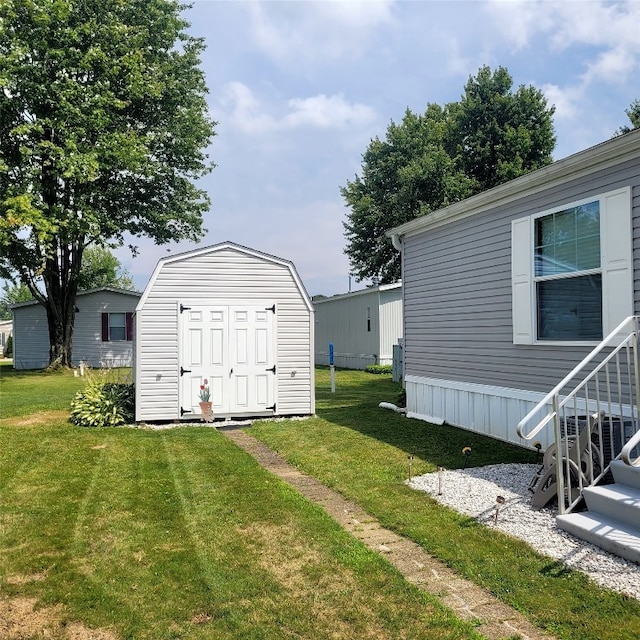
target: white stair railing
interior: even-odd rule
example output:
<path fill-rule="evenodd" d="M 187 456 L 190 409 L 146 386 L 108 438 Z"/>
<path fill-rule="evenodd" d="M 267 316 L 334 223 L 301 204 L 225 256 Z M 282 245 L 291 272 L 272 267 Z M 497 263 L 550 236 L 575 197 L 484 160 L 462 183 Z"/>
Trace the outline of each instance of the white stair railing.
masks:
<path fill-rule="evenodd" d="M 629 316 L 611 333 L 520 421 L 516 431 L 521 438 L 531 440 L 546 429 L 554 428 L 556 481 L 559 514 L 570 512 L 581 501 L 583 488 L 599 483 L 608 475 L 611 461 L 619 457 L 630 465 L 640 466 L 640 455 L 633 459 L 635 449 L 640 443 L 640 430 L 638 420 L 638 409 L 640 405 L 638 341 L 639 316 Z"/>
<path fill-rule="evenodd" d="M 637 452 L 640 445 L 640 430 L 638 430 L 624 446 L 620 455 L 620 457 L 627 465 L 635 467 L 640 467 L 640 456 Z"/>

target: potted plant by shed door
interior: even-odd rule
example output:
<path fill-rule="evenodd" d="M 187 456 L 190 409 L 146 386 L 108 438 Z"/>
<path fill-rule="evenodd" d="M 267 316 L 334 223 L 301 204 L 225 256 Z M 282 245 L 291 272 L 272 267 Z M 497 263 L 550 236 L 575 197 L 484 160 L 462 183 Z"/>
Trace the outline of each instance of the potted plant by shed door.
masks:
<path fill-rule="evenodd" d="M 214 414 L 218 416 L 249 415 L 273 415 L 276 410 L 276 309 L 274 304 L 230 305 L 206 305 L 183 302 L 180 306 L 180 336 L 179 353 L 181 418 L 202 416 L 199 405 L 201 387 L 207 379 Z"/>

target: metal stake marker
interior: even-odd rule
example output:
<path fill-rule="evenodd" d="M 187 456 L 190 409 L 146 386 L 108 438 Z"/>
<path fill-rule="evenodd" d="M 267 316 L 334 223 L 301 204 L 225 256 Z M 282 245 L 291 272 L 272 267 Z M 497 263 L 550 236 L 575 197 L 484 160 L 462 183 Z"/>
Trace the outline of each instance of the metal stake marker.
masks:
<path fill-rule="evenodd" d="M 443 491 L 443 476 L 444 468 L 442 467 L 438 467 L 438 495 L 442 495 Z"/>
<path fill-rule="evenodd" d="M 494 524 L 497 524 L 498 520 L 498 516 L 501 505 L 505 503 L 505 499 L 502 495 L 498 495 L 496 499 L 496 502 L 494 518 Z"/>
<path fill-rule="evenodd" d="M 329 342 L 329 355 L 330 373 L 331 393 L 335 393 L 335 378 L 334 355 L 334 346 L 333 342 Z"/>
<path fill-rule="evenodd" d="M 412 477 L 412 471 L 413 455 L 409 454 L 408 457 L 408 480 L 411 481 Z"/>

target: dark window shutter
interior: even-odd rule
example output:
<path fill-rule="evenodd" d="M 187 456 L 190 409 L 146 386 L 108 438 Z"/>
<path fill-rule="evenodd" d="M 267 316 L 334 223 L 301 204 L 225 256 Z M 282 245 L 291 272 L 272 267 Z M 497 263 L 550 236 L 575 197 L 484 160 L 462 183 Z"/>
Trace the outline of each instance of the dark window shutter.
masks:
<path fill-rule="evenodd" d="M 102 313 L 102 341 L 105 342 L 109 341 L 109 313 Z"/>
<path fill-rule="evenodd" d="M 133 337 L 133 312 L 126 312 L 126 340 L 131 341 Z"/>

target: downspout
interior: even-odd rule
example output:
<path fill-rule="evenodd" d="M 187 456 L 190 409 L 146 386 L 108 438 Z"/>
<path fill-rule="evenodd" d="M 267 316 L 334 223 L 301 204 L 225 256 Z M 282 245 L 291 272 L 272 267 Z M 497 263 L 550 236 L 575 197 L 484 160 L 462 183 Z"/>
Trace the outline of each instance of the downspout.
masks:
<path fill-rule="evenodd" d="M 391 235 L 391 241 L 393 246 L 401 255 L 401 279 L 403 283 L 402 292 L 402 310 L 403 348 L 404 350 L 404 338 L 406 335 L 406 328 L 404 325 L 404 310 L 405 306 L 404 283 L 404 275 L 403 271 L 404 267 L 403 260 L 403 242 L 400 235 L 396 233 Z M 404 376 L 404 367 L 401 378 L 402 386 L 406 394 L 406 386 Z"/>

